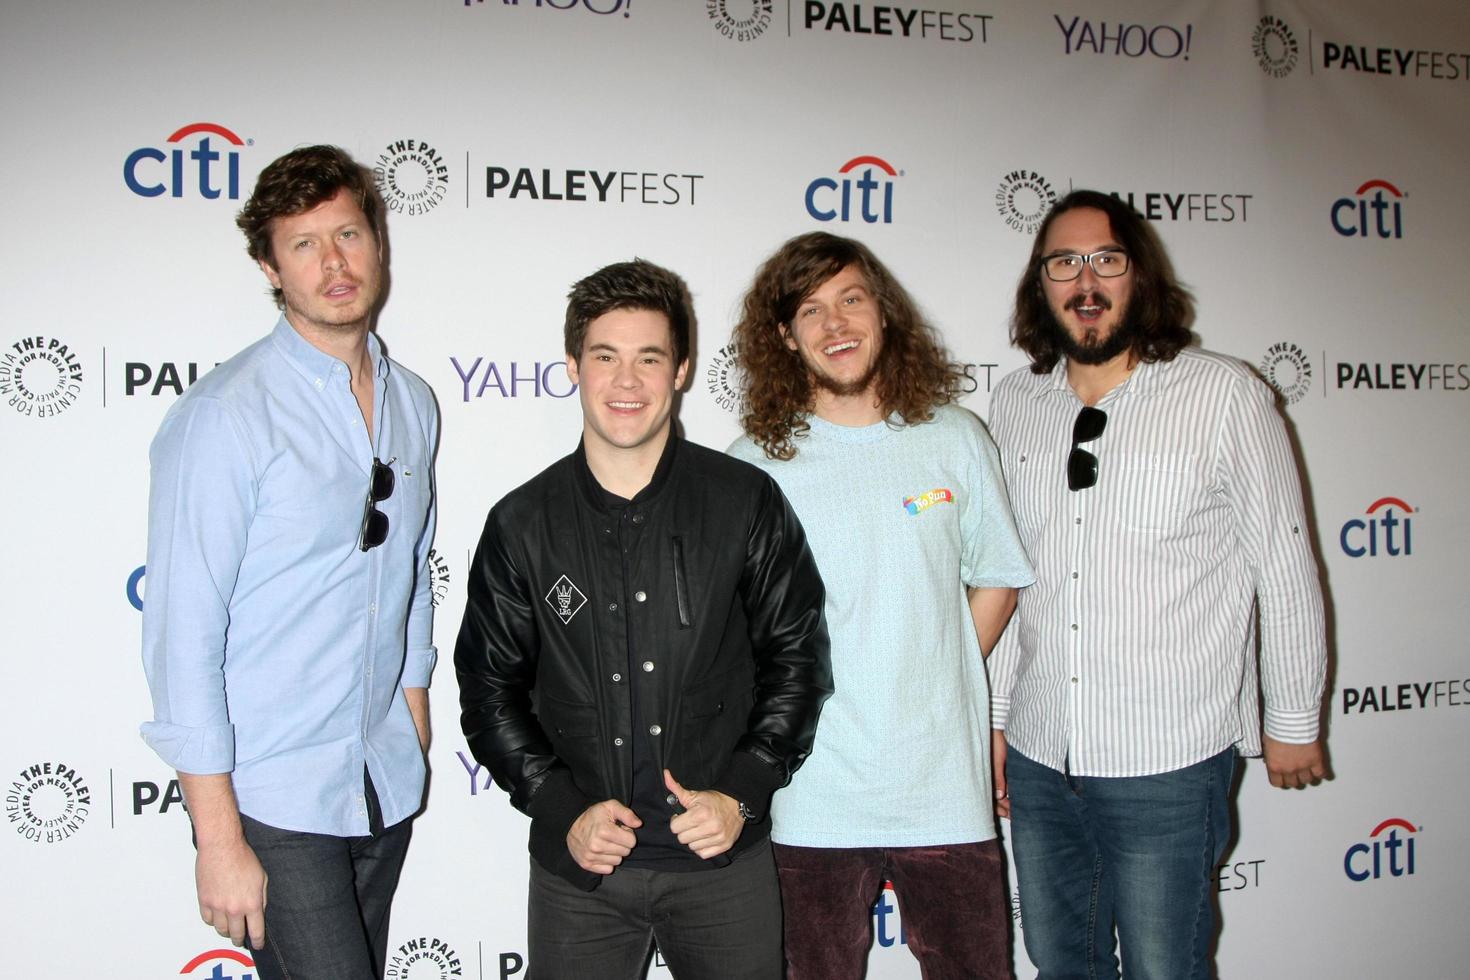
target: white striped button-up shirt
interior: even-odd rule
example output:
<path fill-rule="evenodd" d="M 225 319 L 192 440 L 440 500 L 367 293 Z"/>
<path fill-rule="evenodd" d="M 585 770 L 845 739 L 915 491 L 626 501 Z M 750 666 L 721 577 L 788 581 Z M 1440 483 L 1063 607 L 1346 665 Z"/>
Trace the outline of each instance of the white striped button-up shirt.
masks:
<path fill-rule="evenodd" d="M 1234 743 L 1244 755 L 1260 754 L 1259 690 L 1264 692 L 1265 731 L 1279 741 L 1303 743 L 1316 739 L 1326 663 L 1323 603 L 1292 449 L 1270 389 L 1236 359 L 1189 347 L 1170 362 L 1144 363 L 1096 405 L 1109 416 L 1103 435 L 1083 447 L 1100 459 L 1096 486 L 1070 492 L 1065 472 L 1074 422 L 1083 405 L 1066 380 L 1065 361 L 1043 376 L 1022 368 L 1003 379 L 993 395 L 990 420 L 1023 543 L 1037 571 L 1037 584 L 1021 591 L 1015 619 L 990 658 L 993 723 L 1022 754 L 1053 769 L 1089 776 L 1134 776 L 1173 771 L 1203 760 Z M 1259 609 L 1260 673 L 1255 661 Z"/>

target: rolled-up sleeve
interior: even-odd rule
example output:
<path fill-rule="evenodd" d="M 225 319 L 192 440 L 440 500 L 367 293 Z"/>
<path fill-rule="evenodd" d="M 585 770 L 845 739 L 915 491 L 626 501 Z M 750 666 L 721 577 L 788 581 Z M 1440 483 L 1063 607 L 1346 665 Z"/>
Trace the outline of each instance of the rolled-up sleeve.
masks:
<path fill-rule="evenodd" d="M 433 601 L 429 554 L 436 530 L 438 493 L 431 465 L 431 489 L 430 502 L 422 532 L 415 547 L 415 569 L 414 588 L 406 628 L 406 654 L 401 684 L 402 688 L 427 688 L 437 660 L 437 650 L 433 642 Z M 428 404 L 420 406 L 419 415 L 428 419 L 427 444 L 431 457 L 437 452 L 440 416 L 431 399 Z"/>
<path fill-rule="evenodd" d="M 256 466 L 241 424 L 226 406 L 213 398 L 197 398 L 178 403 L 166 418 L 150 449 L 151 472 L 145 600 L 143 614 L 143 659 L 155 716 L 140 727 L 143 738 L 165 762 L 180 772 L 199 774 L 229 773 L 235 766 L 235 739 L 226 696 L 224 670 L 229 603 L 239 573 L 257 493 Z"/>

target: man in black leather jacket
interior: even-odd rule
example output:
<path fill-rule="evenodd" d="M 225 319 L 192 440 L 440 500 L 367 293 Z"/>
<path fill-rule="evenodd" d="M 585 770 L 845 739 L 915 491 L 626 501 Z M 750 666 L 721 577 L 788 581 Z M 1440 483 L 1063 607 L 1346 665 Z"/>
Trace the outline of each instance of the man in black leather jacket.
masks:
<path fill-rule="evenodd" d="M 683 440 L 671 430 L 673 400 L 686 375 L 692 311 L 687 289 L 677 275 L 643 260 L 609 266 L 576 284 L 569 297 L 565 336 L 569 375 L 579 386 L 584 435 L 577 450 L 501 500 L 491 511 L 472 565 L 466 610 L 455 652 L 465 736 L 474 755 L 531 819 L 530 975 L 557 978 L 642 976 L 654 939 L 676 977 L 780 978 L 780 900 L 769 845 L 769 801 L 810 752 L 819 711 L 832 690 L 822 582 L 800 525 L 775 483 L 758 469 Z"/>

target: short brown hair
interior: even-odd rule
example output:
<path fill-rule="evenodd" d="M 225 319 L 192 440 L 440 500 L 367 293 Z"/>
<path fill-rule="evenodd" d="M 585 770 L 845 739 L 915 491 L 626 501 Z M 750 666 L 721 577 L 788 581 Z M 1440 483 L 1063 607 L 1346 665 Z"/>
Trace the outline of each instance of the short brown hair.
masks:
<path fill-rule="evenodd" d="M 342 189 L 349 190 L 364 214 L 376 239 L 382 243 L 382 206 L 371 173 L 340 148 L 328 144 L 295 149 L 270 163 L 259 175 L 253 193 L 236 218 L 236 223 L 247 239 L 247 252 L 251 258 L 275 266 L 271 242 L 271 223 L 277 218 L 301 214 L 331 199 Z M 283 304 L 283 292 L 276 288 L 272 293 L 278 306 Z"/>
<path fill-rule="evenodd" d="M 788 348 L 782 328 L 788 328 L 802 300 L 849 265 L 858 268 L 878 305 L 885 328 L 875 383 L 883 414 L 899 414 L 907 425 L 930 420 L 936 407 L 949 403 L 967 390 L 968 379 L 961 365 L 951 360 L 935 329 L 925 321 L 907 292 L 868 248 L 860 242 L 823 232 L 811 232 L 788 240 L 762 265 L 744 299 L 742 318 L 733 330 L 746 405 L 741 421 L 744 430 L 774 459 L 791 459 L 797 453 L 791 438 L 809 427 L 804 417 L 814 409 L 816 392 L 801 354 Z"/>
<path fill-rule="evenodd" d="M 643 310 L 664 314 L 670 326 L 674 366 L 681 364 L 689 357 L 691 326 L 694 320 L 691 298 L 685 281 L 672 271 L 640 258 L 609 265 L 575 283 L 569 294 L 564 329 L 564 342 L 567 355 L 579 360 L 589 324 L 602 315 L 617 310 Z"/>

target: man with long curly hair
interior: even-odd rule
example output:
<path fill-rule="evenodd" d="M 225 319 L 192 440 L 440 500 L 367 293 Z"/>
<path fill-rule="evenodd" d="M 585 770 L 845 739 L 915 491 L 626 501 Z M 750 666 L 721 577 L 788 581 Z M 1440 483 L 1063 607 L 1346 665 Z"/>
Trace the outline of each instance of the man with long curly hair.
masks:
<path fill-rule="evenodd" d="M 1239 361 L 1190 346 L 1190 298 L 1175 282 L 1162 246 L 1139 215 L 1110 195 L 1078 190 L 1060 200 L 1040 227 L 1017 293 L 1011 338 L 1032 363 L 1002 380 L 992 399 L 991 418 L 1023 542 L 1037 570 L 1037 585 L 1021 596 L 1015 623 L 990 660 L 997 771 L 1004 780 L 1001 813 L 1010 812 L 1027 951 L 1043 978 L 1118 976 L 1118 947 L 1125 977 L 1177 980 L 1209 977 L 1213 929 L 1209 878 L 1230 834 L 1228 798 L 1238 754 L 1262 754 L 1258 693 L 1264 693 L 1264 760 L 1273 785 L 1296 788 L 1322 779 L 1326 769 L 1318 729 L 1325 663 L 1323 607 L 1293 452 L 1270 390 Z"/>
<path fill-rule="evenodd" d="M 775 476 L 803 523 L 825 582 L 835 688 L 806 766 L 773 801 L 773 833 L 784 910 L 786 956 L 790 980 L 861 977 L 870 945 L 870 910 L 888 879 L 898 893 L 909 945 L 928 977 L 1010 977 L 1009 910 L 991 800 L 984 651 L 991 649 L 1014 608 L 1016 588 L 1032 582 L 1032 572 L 1018 542 L 992 442 L 978 419 L 955 403 L 967 381 L 899 283 L 864 245 L 851 240 L 814 232 L 788 241 L 759 269 L 735 333 L 743 379 L 745 435 L 729 451 Z M 873 763 L 874 756 L 891 748 L 903 762 L 899 775 Z"/>

